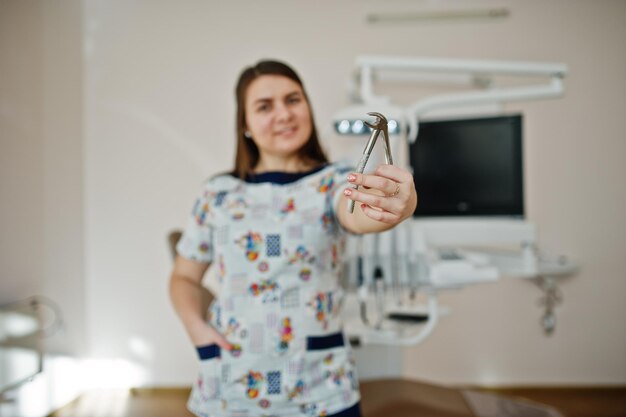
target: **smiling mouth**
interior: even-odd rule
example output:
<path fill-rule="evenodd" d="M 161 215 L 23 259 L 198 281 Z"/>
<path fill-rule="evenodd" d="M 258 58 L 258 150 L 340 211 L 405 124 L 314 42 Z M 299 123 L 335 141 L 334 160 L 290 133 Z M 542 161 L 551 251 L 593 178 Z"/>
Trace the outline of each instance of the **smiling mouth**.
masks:
<path fill-rule="evenodd" d="M 275 133 L 278 135 L 291 134 L 297 131 L 297 127 L 289 127 L 291 128 L 287 128 L 279 130 Z"/>

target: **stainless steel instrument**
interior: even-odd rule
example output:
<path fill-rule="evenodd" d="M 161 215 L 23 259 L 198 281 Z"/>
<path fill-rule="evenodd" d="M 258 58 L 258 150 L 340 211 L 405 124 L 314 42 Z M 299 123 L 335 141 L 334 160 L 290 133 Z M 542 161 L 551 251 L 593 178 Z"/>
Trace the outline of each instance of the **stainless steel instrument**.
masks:
<path fill-rule="evenodd" d="M 376 112 L 369 112 L 368 115 L 376 117 L 375 123 L 365 122 L 365 124 L 373 130 L 362 155 L 356 167 L 356 172 L 363 173 L 379 134 L 382 132 L 383 136 L 385 152 L 385 160 L 387 164 L 392 165 L 393 163 L 389 139 L 387 119 L 381 114 Z M 349 213 L 353 213 L 355 205 L 355 201 L 350 199 L 348 209 Z M 358 185 L 353 185 L 353 189 L 358 189 Z"/>

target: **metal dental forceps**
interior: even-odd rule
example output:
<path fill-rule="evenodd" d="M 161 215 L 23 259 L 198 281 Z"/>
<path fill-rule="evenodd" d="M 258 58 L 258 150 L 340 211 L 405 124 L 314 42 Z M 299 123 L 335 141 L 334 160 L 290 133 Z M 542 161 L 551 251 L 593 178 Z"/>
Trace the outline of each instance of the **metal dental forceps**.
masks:
<path fill-rule="evenodd" d="M 379 134 L 382 130 L 383 134 L 385 153 L 385 160 L 387 164 L 391 165 L 393 164 L 388 132 L 388 123 L 386 118 L 382 114 L 375 112 L 369 112 L 368 115 L 373 116 L 377 118 L 374 123 L 364 122 L 367 126 L 373 129 L 370 137 L 367 143 L 362 156 L 357 165 L 356 172 L 363 173 L 368 160 L 371 154 Z M 355 201 L 350 199 L 348 209 L 349 213 L 353 213 L 355 205 Z M 358 185 L 353 185 L 353 189 L 358 189 Z"/>

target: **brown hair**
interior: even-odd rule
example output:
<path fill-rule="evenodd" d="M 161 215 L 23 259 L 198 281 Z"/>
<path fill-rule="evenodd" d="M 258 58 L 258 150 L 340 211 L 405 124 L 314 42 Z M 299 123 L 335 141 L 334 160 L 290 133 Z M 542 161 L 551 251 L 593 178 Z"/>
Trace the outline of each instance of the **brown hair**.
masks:
<path fill-rule="evenodd" d="M 263 75 L 278 75 L 287 77 L 297 83 L 302 89 L 305 98 L 309 104 L 312 129 L 309 139 L 298 151 L 298 155 L 303 161 L 313 164 L 323 164 L 329 161 L 320 145 L 311 107 L 303 83 L 295 71 L 288 65 L 279 61 L 263 60 L 252 66 L 245 68 L 240 75 L 235 89 L 237 107 L 236 124 L 237 145 L 233 175 L 243 179 L 251 172 L 258 162 L 260 157 L 258 148 L 251 138 L 245 137 L 246 124 L 245 101 L 248 87 L 254 80 Z"/>

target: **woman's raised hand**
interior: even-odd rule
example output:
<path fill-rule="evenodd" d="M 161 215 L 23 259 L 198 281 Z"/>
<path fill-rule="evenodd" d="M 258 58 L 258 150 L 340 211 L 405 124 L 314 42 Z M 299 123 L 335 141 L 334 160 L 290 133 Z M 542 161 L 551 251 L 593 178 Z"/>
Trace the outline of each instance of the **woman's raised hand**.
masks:
<path fill-rule="evenodd" d="M 417 195 L 412 174 L 406 170 L 394 165 L 379 165 L 373 173 L 369 174 L 349 173 L 348 180 L 351 184 L 360 186 L 359 190 L 352 188 L 346 188 L 343 193 L 350 199 L 360 204 L 363 213 L 372 219 L 389 224 L 395 225 L 412 216 L 417 206 Z"/>

